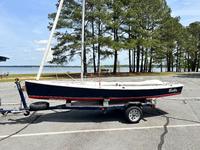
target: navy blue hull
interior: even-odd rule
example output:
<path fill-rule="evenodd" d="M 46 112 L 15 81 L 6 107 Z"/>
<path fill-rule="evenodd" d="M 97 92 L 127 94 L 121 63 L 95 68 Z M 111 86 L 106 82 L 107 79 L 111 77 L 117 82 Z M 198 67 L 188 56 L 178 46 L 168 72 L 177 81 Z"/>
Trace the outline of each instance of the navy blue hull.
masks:
<path fill-rule="evenodd" d="M 183 87 L 172 88 L 158 89 L 133 90 L 123 89 L 100 89 L 87 88 L 69 87 L 57 86 L 41 84 L 34 83 L 26 81 L 25 84 L 28 96 L 31 98 L 44 99 L 75 99 L 79 100 L 84 99 L 103 99 L 107 98 L 112 99 L 124 99 L 129 98 L 133 99 L 138 98 L 152 98 L 161 97 L 179 94 L 181 93 Z"/>

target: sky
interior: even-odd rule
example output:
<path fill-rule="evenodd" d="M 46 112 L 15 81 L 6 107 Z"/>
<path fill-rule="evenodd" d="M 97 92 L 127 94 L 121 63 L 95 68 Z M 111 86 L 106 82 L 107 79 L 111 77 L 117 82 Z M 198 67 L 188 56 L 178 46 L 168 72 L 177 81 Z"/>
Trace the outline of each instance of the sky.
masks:
<path fill-rule="evenodd" d="M 48 14 L 56 11 L 55 5 L 58 0 L 0 0 L 0 55 L 6 56 L 10 58 L 7 62 L 0 63 L 0 65 L 39 65 L 41 61 L 46 41 L 48 38 L 50 33 L 47 28 L 49 20 L 48 19 Z M 172 10 L 172 16 L 180 16 L 181 18 L 180 22 L 185 26 L 186 26 L 195 21 L 200 21 L 200 0 L 167 0 L 168 4 Z M 124 55 L 120 59 L 120 64 L 128 64 L 127 59 L 128 61 L 128 55 Z M 76 60 L 68 65 L 79 65 L 80 61 Z M 111 59 L 104 62 L 106 64 L 111 64 L 112 60 Z"/>

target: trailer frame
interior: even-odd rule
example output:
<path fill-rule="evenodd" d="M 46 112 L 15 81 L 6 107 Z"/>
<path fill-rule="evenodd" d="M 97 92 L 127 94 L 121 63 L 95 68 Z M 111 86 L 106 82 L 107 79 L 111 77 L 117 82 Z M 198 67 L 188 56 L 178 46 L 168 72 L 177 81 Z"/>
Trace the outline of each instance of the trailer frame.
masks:
<path fill-rule="evenodd" d="M 21 107 L 18 109 L 6 109 L 0 108 L 0 112 L 2 115 L 6 115 L 11 113 L 14 114 L 18 113 L 22 113 L 26 116 L 27 116 L 32 112 L 36 111 L 55 110 L 82 110 L 99 110 L 105 112 L 109 110 L 122 110 L 125 112 L 125 116 L 128 122 L 133 123 L 137 123 L 142 119 L 143 115 L 143 108 L 146 107 L 155 107 L 155 101 L 151 99 L 142 99 L 144 100 L 122 102 L 114 103 L 110 102 L 110 100 L 106 98 L 101 102 L 86 102 L 68 101 L 67 99 L 65 104 L 64 104 L 52 106 L 47 102 L 41 101 L 33 103 L 28 106 L 26 99 L 24 95 L 22 87 L 19 79 L 15 79 L 15 83 L 20 97 Z M 0 100 L 0 105 L 1 103 L 1 98 Z"/>

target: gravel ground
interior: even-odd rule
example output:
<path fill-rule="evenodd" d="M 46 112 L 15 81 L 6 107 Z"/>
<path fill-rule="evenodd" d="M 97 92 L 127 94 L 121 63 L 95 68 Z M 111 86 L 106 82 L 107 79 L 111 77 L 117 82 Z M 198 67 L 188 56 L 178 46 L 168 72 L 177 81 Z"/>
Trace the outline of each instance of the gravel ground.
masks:
<path fill-rule="evenodd" d="M 160 150 L 200 150 L 200 103 L 200 75 L 194 74 L 196 75 L 184 75 L 173 77 L 146 77 L 103 78 L 102 81 L 136 81 L 154 79 L 159 79 L 163 81 L 178 82 L 185 85 L 182 94 L 178 96 L 162 98 L 158 100 L 156 109 L 148 109 L 144 110 L 144 119 L 137 124 L 127 124 L 124 119 L 124 115 L 120 112 L 116 111 L 112 111 L 105 114 L 98 111 L 48 111 L 32 113 L 30 116 L 26 117 L 21 114 L 14 115 L 0 116 L 0 149 L 19 150 L 33 150 L 37 149 L 50 150 L 103 150 L 101 149 L 110 150 Z M 0 97 L 4 108 L 18 108 L 19 96 L 14 83 L 0 83 Z"/>

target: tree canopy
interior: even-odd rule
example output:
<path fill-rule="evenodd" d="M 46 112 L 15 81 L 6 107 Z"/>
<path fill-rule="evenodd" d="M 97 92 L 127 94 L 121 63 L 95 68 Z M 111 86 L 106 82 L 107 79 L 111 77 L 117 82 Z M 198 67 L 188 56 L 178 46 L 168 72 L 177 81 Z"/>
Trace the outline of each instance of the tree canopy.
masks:
<path fill-rule="evenodd" d="M 188 27 L 184 27 L 180 22 L 180 17 L 172 17 L 170 8 L 167 4 L 165 0 L 153 0 L 149 1 L 145 0 L 86 0 L 85 33 L 85 39 L 84 56 L 83 60 L 84 64 L 84 72 L 87 73 L 87 66 L 90 65 L 94 67 L 94 73 L 100 72 L 101 61 L 108 57 L 113 59 L 113 73 L 117 73 L 117 68 L 120 51 L 127 51 L 129 61 L 129 72 L 152 72 L 153 67 L 159 66 L 163 72 L 163 67 L 167 67 L 167 71 L 199 71 L 200 61 L 200 22 L 191 23 Z M 81 25 L 82 1 L 78 0 L 72 0 L 68 1 L 65 1 L 57 27 L 55 38 L 57 41 L 56 45 L 52 48 L 54 57 L 51 63 L 62 64 L 66 64 L 71 61 L 77 56 L 80 56 L 81 44 Z M 51 29 L 56 12 L 49 14 L 50 23 L 48 27 Z"/>

